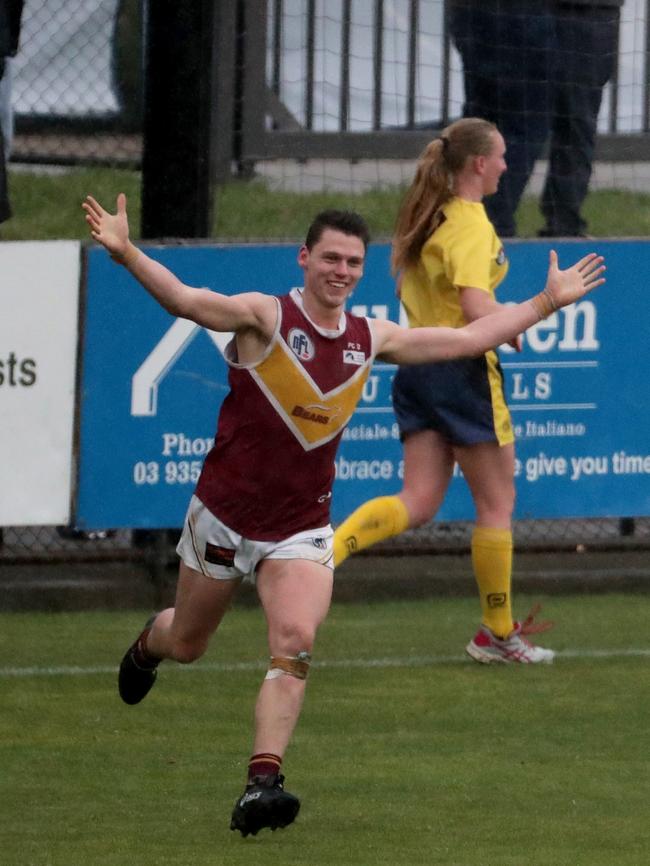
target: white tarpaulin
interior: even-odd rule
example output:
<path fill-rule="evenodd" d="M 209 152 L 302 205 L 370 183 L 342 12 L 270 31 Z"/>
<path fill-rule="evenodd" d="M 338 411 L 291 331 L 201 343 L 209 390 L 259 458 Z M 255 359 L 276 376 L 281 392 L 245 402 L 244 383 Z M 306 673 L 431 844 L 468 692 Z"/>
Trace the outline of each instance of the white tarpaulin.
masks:
<path fill-rule="evenodd" d="M 103 115 L 116 112 L 118 107 L 112 84 L 112 42 L 118 0 L 47 0 L 47 3 L 26 3 L 22 21 L 20 48 L 13 64 L 14 85 L 13 92 L 14 109 L 17 114 L 69 116 Z"/>

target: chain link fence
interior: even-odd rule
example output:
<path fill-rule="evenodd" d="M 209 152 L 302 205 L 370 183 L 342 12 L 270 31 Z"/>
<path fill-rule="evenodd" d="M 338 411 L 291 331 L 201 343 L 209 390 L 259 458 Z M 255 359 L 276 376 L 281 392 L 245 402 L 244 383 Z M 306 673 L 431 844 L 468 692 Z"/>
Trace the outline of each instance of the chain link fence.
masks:
<path fill-rule="evenodd" d="M 143 69 L 146 4 L 138 0 L 50 0 L 46 3 L 26 3 L 19 53 L 12 63 L 11 71 L 15 129 L 11 159 L 15 163 L 75 165 L 139 166 L 142 151 Z M 62 527 L 7 527 L 0 530 L 0 563 L 90 561 L 107 559 L 146 560 L 154 570 L 172 560 L 177 530 L 152 531 L 108 530 L 98 533 L 86 533 Z M 632 516 L 622 519 L 539 521 L 519 521 L 515 528 L 515 540 L 520 549 L 625 549 L 650 547 L 650 518 Z M 375 548 L 386 553 L 444 551 L 459 552 L 469 550 L 471 525 L 467 523 L 432 523 Z M 277 20 L 282 4 L 269 6 L 274 40 L 269 46 L 269 59 L 277 52 L 279 35 Z M 280 64 L 269 64 L 271 78 L 278 75 Z M 275 92 L 281 92 L 280 81 L 275 81 Z M 642 10 L 646 4 L 636 4 Z"/>
<path fill-rule="evenodd" d="M 139 0 L 48 0 L 48 4 L 26 3 L 23 17 L 19 52 L 11 63 L 12 97 L 15 130 L 11 158 L 13 162 L 68 165 L 138 166 L 141 157 L 142 139 L 144 4 Z"/>
<path fill-rule="evenodd" d="M 123 561 L 137 561 L 145 563 L 153 575 L 160 573 L 175 561 L 175 547 L 180 530 L 111 530 L 87 533 L 68 527 L 33 526 L 29 527 L 7 527 L 1 530 L 0 564 Z M 517 550 L 530 552 L 575 551 L 581 552 L 650 550 L 650 518 L 542 520 L 517 521 L 513 529 Z M 400 536 L 376 546 L 371 552 L 392 555 L 441 553 L 458 554 L 469 552 L 472 526 L 469 522 L 440 523 L 433 521 L 418 529 L 407 531 Z"/>
<path fill-rule="evenodd" d="M 385 159 L 411 158 L 421 149 L 418 133 L 461 115 L 463 99 L 462 65 L 446 29 L 444 0 L 337 0 L 329 4 L 280 0 L 214 0 L 216 7 L 232 2 L 237 9 L 238 30 L 229 35 L 240 47 L 233 83 L 238 98 L 233 102 L 235 137 L 252 138 L 252 150 L 273 166 L 287 159 L 298 164 L 334 147 L 337 158 L 359 159 L 369 149 Z M 138 167 L 142 152 L 143 106 L 147 0 L 50 0 L 46 3 L 26 3 L 19 51 L 11 66 L 16 131 L 12 158 L 13 162 Z M 613 81 L 605 87 L 598 130 L 612 160 L 647 160 L 647 138 L 650 128 L 649 0 L 625 0 L 622 11 L 618 61 Z M 402 138 L 386 138 L 390 130 L 406 133 Z M 332 146 L 323 145 L 329 133 Z"/>

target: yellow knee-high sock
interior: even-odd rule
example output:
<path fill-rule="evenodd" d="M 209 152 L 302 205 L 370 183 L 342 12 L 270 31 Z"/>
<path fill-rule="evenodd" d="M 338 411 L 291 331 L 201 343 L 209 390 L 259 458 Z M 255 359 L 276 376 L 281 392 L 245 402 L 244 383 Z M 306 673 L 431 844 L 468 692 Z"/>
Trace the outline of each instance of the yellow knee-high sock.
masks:
<path fill-rule="evenodd" d="M 398 496 L 387 496 L 373 499 L 363 504 L 336 529 L 334 536 L 334 566 L 339 566 L 349 555 L 402 532 L 408 528 L 409 516 L 406 507 Z"/>
<path fill-rule="evenodd" d="M 473 569 L 478 587 L 482 612 L 482 621 L 497 636 L 503 638 L 511 632 L 514 626 L 512 618 L 511 597 L 512 551 L 512 534 L 510 530 L 475 527 L 472 535 L 471 548 Z"/>

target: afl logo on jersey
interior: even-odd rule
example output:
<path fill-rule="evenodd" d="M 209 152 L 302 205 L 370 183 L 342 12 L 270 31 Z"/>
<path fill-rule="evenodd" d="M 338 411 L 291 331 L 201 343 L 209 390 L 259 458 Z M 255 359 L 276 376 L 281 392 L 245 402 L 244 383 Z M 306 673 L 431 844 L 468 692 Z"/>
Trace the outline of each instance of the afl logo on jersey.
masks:
<path fill-rule="evenodd" d="M 506 257 L 504 248 L 502 247 L 501 247 L 497 255 L 496 259 L 496 263 L 498 266 L 502 266 L 506 261 Z"/>
<path fill-rule="evenodd" d="M 309 361 L 315 356 L 315 348 L 311 338 L 302 330 L 297 328 L 293 328 L 289 331 L 287 341 L 289 346 L 295 355 L 302 361 Z"/>

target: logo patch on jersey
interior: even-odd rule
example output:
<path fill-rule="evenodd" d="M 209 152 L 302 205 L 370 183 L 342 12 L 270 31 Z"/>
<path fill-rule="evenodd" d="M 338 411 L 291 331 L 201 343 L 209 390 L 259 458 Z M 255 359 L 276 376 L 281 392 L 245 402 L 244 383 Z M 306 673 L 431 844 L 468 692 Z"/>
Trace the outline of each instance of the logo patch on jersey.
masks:
<path fill-rule="evenodd" d="M 228 567 L 233 567 L 234 563 L 235 551 L 234 549 L 227 548 L 209 543 L 206 543 L 204 558 L 207 562 Z"/>
<path fill-rule="evenodd" d="M 339 406 L 330 407 L 320 404 L 311 404 L 307 406 L 303 406 L 296 404 L 293 409 L 291 414 L 295 417 L 321 424 L 329 424 L 340 412 Z"/>
<path fill-rule="evenodd" d="M 314 358 L 315 352 L 315 347 L 310 337 L 302 330 L 298 328 L 293 328 L 288 332 L 287 342 L 294 354 L 302 361 L 308 361 Z"/>
<path fill-rule="evenodd" d="M 500 266 L 504 264 L 506 260 L 505 250 L 502 246 L 497 255 L 496 260 L 496 264 Z"/>
<path fill-rule="evenodd" d="M 360 366 L 364 364 L 366 360 L 366 356 L 364 352 L 347 349 L 343 351 L 343 362 L 346 364 Z"/>

